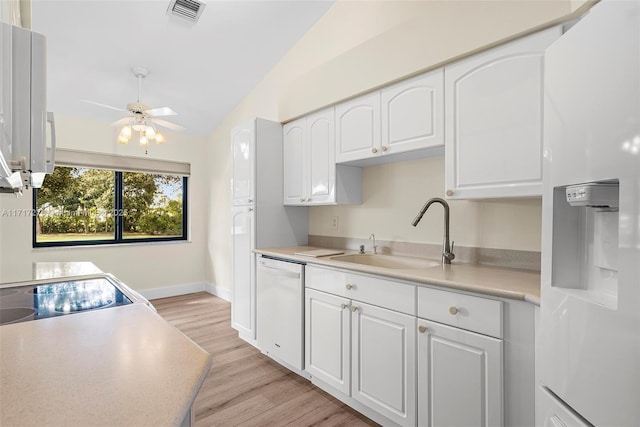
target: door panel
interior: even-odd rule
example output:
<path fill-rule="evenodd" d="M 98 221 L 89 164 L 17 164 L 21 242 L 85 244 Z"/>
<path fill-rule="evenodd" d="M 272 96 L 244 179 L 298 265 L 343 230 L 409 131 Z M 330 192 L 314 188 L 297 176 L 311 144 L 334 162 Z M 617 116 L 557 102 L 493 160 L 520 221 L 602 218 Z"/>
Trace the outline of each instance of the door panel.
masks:
<path fill-rule="evenodd" d="M 380 92 L 375 92 L 336 106 L 336 159 L 337 163 L 373 157 L 379 155 L 380 141 Z"/>
<path fill-rule="evenodd" d="M 307 158 L 309 182 L 307 188 L 307 192 L 311 204 L 336 202 L 335 187 L 335 143 L 334 112 L 333 108 L 332 108 L 307 117 L 308 135 L 307 147 L 308 151 Z"/>
<path fill-rule="evenodd" d="M 434 71 L 410 80 L 404 81 L 382 90 L 382 154 L 391 154 L 424 148 L 444 145 L 444 74 L 442 68 Z"/>
<path fill-rule="evenodd" d="M 426 327 L 425 331 L 418 334 L 418 417 L 420 426 L 484 426 L 488 427 L 501 426 L 503 422 L 502 375 L 502 341 L 497 339 L 428 321 L 418 319 L 419 327 Z"/>
<path fill-rule="evenodd" d="M 232 201 L 232 205 L 245 205 L 252 204 L 255 200 L 255 122 L 252 121 L 245 125 L 237 127 L 232 130 Z"/>
<path fill-rule="evenodd" d="M 255 215 L 252 207 L 241 206 L 232 208 L 232 244 L 233 248 L 232 261 L 233 288 L 232 301 L 232 326 L 248 338 L 255 339 L 256 322 L 255 315 L 256 311 L 255 278 L 255 255 L 252 251 L 255 247 Z"/>
<path fill-rule="evenodd" d="M 350 329 L 349 325 L 350 317 L 348 307 L 349 300 L 306 288 L 305 293 L 305 369 L 312 375 L 327 383 L 345 394 L 349 394 L 351 373 L 350 364 Z"/>
<path fill-rule="evenodd" d="M 416 371 L 415 348 L 415 317 L 409 316 L 356 301 L 352 301 L 353 310 L 352 315 L 352 397 L 401 425 L 411 426 L 415 425 L 415 375 Z"/>
<path fill-rule="evenodd" d="M 283 172 L 284 194 L 284 205 L 298 205 L 302 204 L 305 197 L 304 189 L 305 183 L 303 172 L 305 169 L 305 148 L 304 148 L 306 136 L 306 118 L 302 118 L 287 124 L 283 127 L 283 162 L 284 168 Z"/>

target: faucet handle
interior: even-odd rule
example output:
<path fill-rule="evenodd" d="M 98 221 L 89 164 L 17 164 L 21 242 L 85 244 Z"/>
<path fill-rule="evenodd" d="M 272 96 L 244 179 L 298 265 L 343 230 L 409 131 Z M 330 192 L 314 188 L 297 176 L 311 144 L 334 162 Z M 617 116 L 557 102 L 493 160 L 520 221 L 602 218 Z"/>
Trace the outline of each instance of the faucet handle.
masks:
<path fill-rule="evenodd" d="M 366 253 L 365 252 L 365 248 L 364 250 L 365 246 L 364 245 L 360 245 L 359 249 L 359 253 L 362 254 Z"/>
<path fill-rule="evenodd" d="M 454 251 L 454 247 L 455 241 L 453 241 L 451 242 L 450 253 L 454 254 L 453 253 Z"/>

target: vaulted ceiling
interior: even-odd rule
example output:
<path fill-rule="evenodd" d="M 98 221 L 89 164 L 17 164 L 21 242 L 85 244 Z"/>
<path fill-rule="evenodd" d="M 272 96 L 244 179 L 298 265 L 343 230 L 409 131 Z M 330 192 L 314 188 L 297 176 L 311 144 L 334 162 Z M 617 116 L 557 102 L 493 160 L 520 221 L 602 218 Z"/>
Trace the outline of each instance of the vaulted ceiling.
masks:
<path fill-rule="evenodd" d="M 60 114 L 110 121 L 121 119 L 126 114 L 80 101 L 85 99 L 122 108 L 138 98 L 138 82 L 130 70 L 134 67 L 145 67 L 151 72 L 142 82 L 142 101 L 153 107 L 168 106 L 180 114 L 166 119 L 185 127 L 188 134 L 208 135 L 314 23 L 332 6 L 332 1 L 269 0 L 257 1 L 208 1 L 203 13 L 196 25 L 166 13 L 170 0 L 119 1 L 115 0 L 32 0 L 32 28 L 48 37 L 48 108 Z"/>

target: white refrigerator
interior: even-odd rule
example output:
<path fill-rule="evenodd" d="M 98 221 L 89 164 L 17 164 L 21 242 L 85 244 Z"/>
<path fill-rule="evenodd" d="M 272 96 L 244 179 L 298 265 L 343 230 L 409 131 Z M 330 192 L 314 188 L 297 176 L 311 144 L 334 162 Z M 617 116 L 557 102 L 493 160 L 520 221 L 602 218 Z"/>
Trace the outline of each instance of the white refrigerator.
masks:
<path fill-rule="evenodd" d="M 602 0 L 545 52 L 545 70 L 542 271 L 540 319 L 537 349 L 537 426 L 640 426 L 640 0 Z"/>
<path fill-rule="evenodd" d="M 306 245 L 308 236 L 308 207 L 283 207 L 283 154 L 282 127 L 280 123 L 257 118 L 235 128 L 231 131 L 231 150 L 232 158 L 231 187 L 232 201 L 232 327 L 239 331 L 239 337 L 255 345 L 256 335 L 256 255 L 251 251 L 256 248 Z"/>

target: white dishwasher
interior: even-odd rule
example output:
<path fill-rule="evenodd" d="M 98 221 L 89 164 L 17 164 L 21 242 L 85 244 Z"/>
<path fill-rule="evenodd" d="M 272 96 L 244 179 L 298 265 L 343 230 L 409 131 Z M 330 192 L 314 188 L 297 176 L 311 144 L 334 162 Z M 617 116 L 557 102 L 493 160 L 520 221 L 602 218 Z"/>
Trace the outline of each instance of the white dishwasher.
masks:
<path fill-rule="evenodd" d="M 301 372 L 304 366 L 304 264 L 261 256 L 258 260 L 257 271 L 257 342 L 260 349 L 275 360 Z"/>

